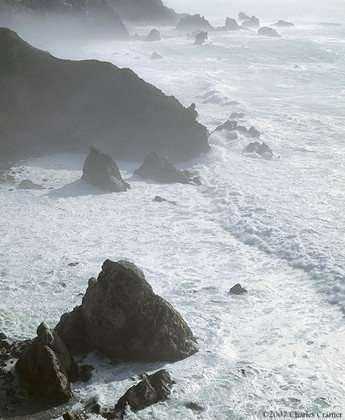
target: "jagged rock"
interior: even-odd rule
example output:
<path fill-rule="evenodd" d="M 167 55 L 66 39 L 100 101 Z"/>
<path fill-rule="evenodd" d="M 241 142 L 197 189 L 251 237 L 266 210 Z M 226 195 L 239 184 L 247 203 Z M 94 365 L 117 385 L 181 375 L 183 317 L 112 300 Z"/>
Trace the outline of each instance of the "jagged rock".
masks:
<path fill-rule="evenodd" d="M 194 14 L 196 15 L 189 15 L 181 19 L 179 23 L 177 24 L 176 29 L 181 30 L 185 30 L 189 31 L 198 30 L 211 31 L 214 29 L 210 23 L 203 17 L 199 14 Z"/>
<path fill-rule="evenodd" d="M 225 23 L 224 30 L 229 31 L 238 31 L 240 28 L 238 24 L 235 19 L 234 19 L 227 17 Z"/>
<path fill-rule="evenodd" d="M 161 35 L 159 31 L 155 29 L 152 29 L 147 38 L 150 42 L 160 41 L 162 40 Z"/>
<path fill-rule="evenodd" d="M 151 60 L 153 60 L 162 59 L 163 57 L 159 54 L 157 52 L 153 52 L 151 56 Z"/>
<path fill-rule="evenodd" d="M 34 183 L 30 180 L 23 180 L 18 186 L 19 189 L 27 189 L 40 190 L 44 189 L 44 187 L 38 184 Z"/>
<path fill-rule="evenodd" d="M 0 25 L 21 32 L 26 39 L 38 38 L 41 36 L 48 38 L 58 39 L 62 37 L 102 37 L 106 36 L 123 39 L 129 36 L 126 28 L 119 16 L 106 0 L 88 0 L 87 2 L 79 0 L 55 0 L 53 1 L 41 0 L 30 1 L 26 0 L 0 0 Z"/>
<path fill-rule="evenodd" d="M 169 374 L 166 370 L 162 369 L 154 374 L 147 376 L 145 375 L 143 380 L 136 385 L 132 387 L 120 398 L 115 407 L 115 410 L 123 411 L 127 405 L 130 406 L 133 411 L 138 411 L 158 402 L 166 400 L 170 394 L 173 383 Z"/>
<path fill-rule="evenodd" d="M 272 26 L 281 27 L 279 28 L 284 28 L 295 27 L 295 25 L 293 23 L 282 20 L 279 20 L 278 22 L 272 25 Z"/>
<path fill-rule="evenodd" d="M 253 142 L 246 146 L 245 151 L 245 152 L 250 153 L 256 153 L 264 157 L 272 158 L 274 155 L 272 149 L 265 143 L 260 144 L 259 142 Z"/>
<path fill-rule="evenodd" d="M 250 137 L 259 138 L 261 134 L 255 127 L 251 126 L 248 131 L 247 133 L 248 137 Z"/>
<path fill-rule="evenodd" d="M 274 29 L 269 27 L 262 27 L 258 30 L 257 34 L 263 36 L 274 37 L 278 38 L 282 36 Z"/>
<path fill-rule="evenodd" d="M 242 23 L 242 26 L 246 28 L 253 29 L 258 28 L 260 27 L 260 23 L 259 19 L 254 16 L 252 16 L 252 17 Z"/>
<path fill-rule="evenodd" d="M 228 131 L 233 131 L 237 129 L 237 121 L 233 120 L 227 120 L 226 122 L 216 128 L 215 131 L 227 130 Z"/>
<path fill-rule="evenodd" d="M 240 12 L 239 15 L 239 19 L 242 20 L 249 20 L 250 18 L 246 13 L 242 12 Z"/>
<path fill-rule="evenodd" d="M 83 420 L 82 418 L 79 414 L 72 412 L 68 412 L 64 414 L 63 415 L 63 420 Z"/>
<path fill-rule="evenodd" d="M 190 329 L 179 313 L 167 302 L 159 296 L 155 294 L 141 271 L 133 264 L 126 261 L 113 262 L 106 259 L 97 280 L 93 278 L 89 280 L 89 285 L 81 305 L 72 312 L 62 316 L 56 330 L 71 350 L 76 349 L 87 351 L 91 349 L 97 349 L 112 359 L 120 359 L 136 361 L 176 361 L 190 356 L 198 350 L 197 344 Z"/>
<path fill-rule="evenodd" d="M 119 159 L 138 161 L 153 150 L 168 156 L 173 161 L 186 161 L 209 150 L 206 128 L 197 122 L 195 116 L 184 107 L 173 97 L 164 95 L 162 91 L 145 82 L 129 69 L 121 69 L 109 63 L 93 60 L 75 61 L 58 59 L 47 53 L 32 47 L 7 28 L 0 28 L 0 155 L 2 159 L 15 160 L 63 152 L 82 152 L 97 139 L 97 146 Z"/>
<path fill-rule="evenodd" d="M 89 149 L 89 154 L 84 165 L 82 179 L 90 184 L 94 185 L 102 189 L 117 192 L 127 191 L 131 187 L 128 183 L 124 181 L 116 164 L 108 153 L 107 155 L 101 151 L 95 146 L 91 146 Z"/>
<path fill-rule="evenodd" d="M 201 45 L 205 43 L 208 39 L 208 33 L 203 31 L 200 31 L 195 37 L 194 45 Z"/>
<path fill-rule="evenodd" d="M 179 15 L 172 9 L 165 6 L 161 0 L 109 0 L 109 2 L 124 21 L 134 22 L 136 23 L 148 25 L 153 24 L 162 26 L 169 25 L 175 25 L 179 19 Z"/>
<path fill-rule="evenodd" d="M 241 119 L 245 117 L 245 114 L 244 113 L 236 112 L 232 112 L 231 116 L 230 114 L 230 119 Z"/>
<path fill-rule="evenodd" d="M 191 179 L 169 161 L 166 157 L 159 157 L 155 151 L 146 156 L 143 163 L 140 168 L 136 169 L 134 173 L 142 178 L 146 179 L 150 179 L 160 183 L 180 183 L 187 184 L 191 182 Z"/>
<path fill-rule="evenodd" d="M 64 343 L 57 333 L 49 329 L 46 324 L 42 323 L 37 330 L 37 336 L 27 348 L 21 356 L 16 364 L 16 368 L 21 378 L 28 390 L 34 397 L 47 403 L 56 404 L 67 402 L 72 397 L 72 393 L 69 382 L 77 379 L 77 367 L 72 357 Z"/>
<path fill-rule="evenodd" d="M 237 284 L 235 285 L 231 288 L 229 292 L 232 294 L 240 295 L 248 292 L 247 291 L 247 290 L 243 288 L 240 284 Z"/>

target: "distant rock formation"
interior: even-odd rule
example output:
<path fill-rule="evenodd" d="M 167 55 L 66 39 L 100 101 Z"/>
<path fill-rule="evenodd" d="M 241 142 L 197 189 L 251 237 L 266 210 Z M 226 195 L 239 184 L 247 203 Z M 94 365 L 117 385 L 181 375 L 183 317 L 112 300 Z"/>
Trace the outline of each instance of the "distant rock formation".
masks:
<path fill-rule="evenodd" d="M 265 143 L 260 144 L 259 142 L 255 142 L 248 144 L 245 149 L 245 152 L 250 153 L 255 153 L 264 157 L 270 159 L 274 157 L 274 154 L 271 148 Z"/>
<path fill-rule="evenodd" d="M 95 146 L 91 146 L 89 149 L 89 154 L 84 164 L 82 179 L 90 184 L 105 190 L 116 192 L 121 192 L 126 191 L 131 187 L 128 183 L 124 181 L 116 164 L 109 154 L 104 153 Z"/>
<path fill-rule="evenodd" d="M 282 20 L 280 20 L 276 23 L 271 25 L 274 26 L 282 28 L 292 28 L 296 26 L 293 23 Z"/>
<path fill-rule="evenodd" d="M 257 33 L 258 35 L 271 37 L 280 38 L 281 36 L 275 29 L 268 27 L 261 27 L 258 31 Z"/>
<path fill-rule="evenodd" d="M 109 4 L 114 8 L 124 21 L 140 23 L 141 24 L 164 25 L 175 25 L 179 19 L 179 15 L 172 9 L 165 6 L 161 0 L 108 0 Z"/>
<path fill-rule="evenodd" d="M 31 395 L 40 400 L 52 404 L 60 404 L 68 401 L 72 396 L 72 392 L 70 386 L 70 381 L 76 380 L 78 371 L 77 366 L 67 348 L 57 333 L 50 330 L 45 323 L 41 323 L 37 330 L 37 336 L 27 348 L 17 361 L 16 368 L 21 378 Z"/>
<path fill-rule="evenodd" d="M 46 38 L 77 37 L 92 37 L 105 36 L 122 39 L 128 37 L 128 32 L 121 19 L 115 11 L 106 0 L 88 0 L 87 2 L 83 0 L 56 0 L 52 1 L 42 0 L 0 0 L 0 26 L 5 26 L 17 31 L 27 39 L 31 39 L 43 36 Z"/>
<path fill-rule="evenodd" d="M 163 58 L 161 55 L 156 52 L 153 52 L 151 56 L 151 60 L 158 60 Z"/>
<path fill-rule="evenodd" d="M 140 168 L 136 169 L 134 173 L 144 179 L 150 179 L 160 183 L 179 183 L 186 184 L 191 183 L 191 179 L 184 172 L 180 170 L 174 165 L 165 157 L 158 156 L 156 152 L 152 152 L 147 156 L 146 156 L 143 163 Z"/>
<path fill-rule="evenodd" d="M 0 27 L 0 155 L 2 159 L 12 160 L 63 152 L 83 152 L 91 144 L 95 143 L 102 149 L 119 159 L 139 161 L 153 150 L 168 156 L 174 161 L 186 161 L 209 150 L 206 128 L 197 122 L 194 110 L 185 108 L 172 96 L 168 97 L 155 87 L 145 82 L 129 69 L 121 69 L 111 64 L 94 60 L 82 61 L 61 60 L 30 46 L 9 29 Z"/>
<path fill-rule="evenodd" d="M 252 17 L 242 23 L 242 25 L 243 27 L 251 29 L 255 29 L 260 27 L 260 23 L 259 19 L 254 16 L 252 16 Z"/>
<path fill-rule="evenodd" d="M 147 38 L 148 40 L 148 41 L 152 42 L 161 41 L 161 35 L 159 31 L 155 29 L 152 29 Z"/>
<path fill-rule="evenodd" d="M 214 29 L 210 23 L 203 17 L 199 14 L 194 14 L 196 15 L 190 15 L 185 17 L 181 19 L 179 23 L 177 24 L 176 29 L 181 30 L 191 31 L 196 30 L 210 31 L 214 30 Z"/>
<path fill-rule="evenodd" d="M 229 119 L 224 123 L 216 128 L 215 131 L 219 131 L 223 130 L 230 131 L 237 131 L 249 137 L 255 138 L 259 138 L 261 134 L 256 128 L 252 126 L 248 129 L 244 126 L 238 125 L 238 124 L 237 120 Z M 230 116 L 233 117 L 234 113 Z M 244 114 L 240 114 L 238 115 L 242 115 Z"/>
<path fill-rule="evenodd" d="M 246 13 L 242 12 L 240 12 L 239 15 L 239 19 L 242 20 L 249 20 L 250 18 Z"/>
<path fill-rule="evenodd" d="M 208 39 L 208 33 L 203 31 L 200 31 L 195 37 L 194 45 L 201 45 L 205 43 Z"/>
<path fill-rule="evenodd" d="M 113 262 L 106 259 L 97 280 L 93 278 L 89 280 L 89 285 L 81 306 L 75 308 L 72 312 L 64 314 L 55 329 L 72 351 L 97 349 L 112 359 L 120 359 L 136 361 L 174 361 L 186 358 L 198 351 L 197 344 L 190 329 L 179 313 L 166 301 L 154 293 L 141 270 L 133 264 L 126 261 Z"/>
<path fill-rule="evenodd" d="M 166 400 L 170 394 L 173 382 L 169 374 L 166 370 L 163 369 L 151 375 L 145 375 L 143 380 L 136 385 L 132 387 L 120 398 L 115 407 L 115 410 L 120 411 L 124 411 L 127 405 L 130 406 L 132 410 L 136 411 L 141 410 L 155 403 Z"/>
<path fill-rule="evenodd" d="M 235 19 L 234 19 L 227 17 L 225 23 L 224 29 L 228 31 L 237 31 L 239 30 L 239 26 Z"/>

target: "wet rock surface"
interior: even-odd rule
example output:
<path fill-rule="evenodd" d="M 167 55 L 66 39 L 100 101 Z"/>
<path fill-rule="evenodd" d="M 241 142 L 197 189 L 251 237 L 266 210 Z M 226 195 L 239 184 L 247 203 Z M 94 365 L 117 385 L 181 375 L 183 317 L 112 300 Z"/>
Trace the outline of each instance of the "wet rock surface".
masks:
<path fill-rule="evenodd" d="M 230 289 L 229 293 L 231 294 L 240 295 L 248 292 L 246 291 L 248 290 L 244 289 L 239 283 L 235 285 Z"/>

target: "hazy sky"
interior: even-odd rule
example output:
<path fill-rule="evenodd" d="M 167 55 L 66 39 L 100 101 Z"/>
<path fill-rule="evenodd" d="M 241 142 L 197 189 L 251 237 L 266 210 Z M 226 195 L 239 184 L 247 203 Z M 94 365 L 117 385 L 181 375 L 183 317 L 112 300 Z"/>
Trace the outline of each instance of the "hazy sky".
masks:
<path fill-rule="evenodd" d="M 250 15 L 254 14 L 265 19 L 286 19 L 288 18 L 297 20 L 301 18 L 320 19 L 326 21 L 333 20 L 345 23 L 345 0 L 163 0 L 164 4 L 175 9 L 177 12 L 200 13 L 210 18 L 217 16 L 218 18 L 221 16 L 237 17 L 239 12 L 243 11 Z"/>

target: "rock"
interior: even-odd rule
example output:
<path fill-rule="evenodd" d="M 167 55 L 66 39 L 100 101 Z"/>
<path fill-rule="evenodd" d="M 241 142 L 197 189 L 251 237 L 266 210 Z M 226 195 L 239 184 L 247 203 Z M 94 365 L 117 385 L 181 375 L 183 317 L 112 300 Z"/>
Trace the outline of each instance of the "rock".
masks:
<path fill-rule="evenodd" d="M 189 160 L 209 150 L 206 128 L 197 122 L 195 116 L 184 107 L 173 97 L 164 95 L 162 91 L 145 82 L 129 69 L 121 69 L 109 63 L 92 60 L 75 61 L 58 59 L 47 53 L 32 47 L 7 28 L 0 28 L 0 155 L 2 159 L 15 160 L 64 152 L 84 153 L 86 148 L 97 140 L 98 147 L 122 160 L 138 161 L 153 150 L 168 156 L 174 162 Z"/>
<path fill-rule="evenodd" d="M 261 134 L 257 129 L 254 128 L 256 127 L 251 126 L 248 131 L 247 135 L 249 136 L 247 137 L 255 137 L 259 138 Z"/>
<path fill-rule="evenodd" d="M 29 1 L 25 0 L 7 1 L 9 0 L 0 0 L 0 25 L 18 31 L 23 35 L 25 39 L 36 39 L 42 37 L 54 39 L 59 39 L 63 37 L 76 38 L 83 36 L 92 38 L 99 37 L 104 38 L 104 36 L 119 39 L 125 39 L 129 36 L 126 28 L 119 16 L 106 0 L 90 0 L 86 1 L 64 0 L 56 0 L 52 1 L 42 0 Z"/>
<path fill-rule="evenodd" d="M 52 404 L 58 404 L 66 402 L 72 397 L 72 393 L 69 382 L 77 379 L 77 367 L 73 359 L 64 343 L 56 332 L 49 329 L 46 324 L 42 323 L 37 330 L 37 336 L 27 348 L 21 356 L 16 364 L 16 368 L 24 384 L 32 395 L 39 400 Z"/>
<path fill-rule="evenodd" d="M 234 19 L 227 17 L 225 23 L 224 30 L 229 31 L 238 31 L 240 28 L 238 24 L 235 19 Z"/>
<path fill-rule="evenodd" d="M 256 153 L 264 157 L 270 158 L 274 157 L 274 155 L 272 149 L 265 143 L 260 144 L 259 142 L 253 142 L 246 146 L 245 151 L 245 152 L 250 153 Z"/>
<path fill-rule="evenodd" d="M 245 114 L 244 113 L 236 112 L 232 112 L 231 116 L 230 114 L 230 119 L 241 119 L 245 117 Z"/>
<path fill-rule="evenodd" d="M 217 127 L 215 131 L 227 130 L 228 131 L 233 131 L 237 129 L 237 121 L 233 120 L 227 120 L 226 122 L 221 125 Z"/>
<path fill-rule="evenodd" d="M 201 412 L 205 410 L 205 408 L 201 406 L 197 403 L 193 402 L 189 402 L 185 404 L 185 407 L 194 411 Z"/>
<path fill-rule="evenodd" d="M 124 21 L 134 23 L 145 25 L 159 25 L 163 26 L 170 25 L 175 25 L 179 19 L 179 15 L 172 9 L 165 6 L 161 0 L 133 0 L 129 1 L 119 0 L 109 0 L 109 2 Z"/>
<path fill-rule="evenodd" d="M 240 12 L 239 15 L 239 19 L 242 20 L 249 20 L 250 18 L 246 13 L 242 12 Z"/>
<path fill-rule="evenodd" d="M 72 412 L 68 412 L 64 414 L 63 415 L 63 420 L 83 420 L 82 418 L 79 414 Z"/>
<path fill-rule="evenodd" d="M 252 16 L 252 17 L 242 23 L 242 26 L 246 28 L 253 29 L 258 28 L 260 27 L 260 23 L 259 19 L 254 16 Z"/>
<path fill-rule="evenodd" d="M 176 29 L 186 31 L 201 30 L 206 31 L 210 31 L 214 30 L 214 29 L 210 23 L 203 17 L 199 14 L 194 14 L 196 15 L 189 15 L 181 19 L 179 23 L 177 24 Z"/>
<path fill-rule="evenodd" d="M 284 21 L 285 20 L 279 20 L 278 22 L 272 25 L 272 26 L 281 27 L 279 28 L 284 28 L 295 27 L 295 25 L 293 23 Z"/>
<path fill-rule="evenodd" d="M 159 31 L 155 29 L 152 29 L 147 38 L 149 42 L 161 41 L 162 39 Z"/>
<path fill-rule="evenodd" d="M 159 196 L 155 196 L 154 200 L 152 201 L 157 202 L 166 202 L 170 203 L 174 205 L 178 205 L 177 204 L 175 201 L 171 201 L 166 199 Z"/>
<path fill-rule="evenodd" d="M 79 262 L 72 262 L 68 264 L 68 266 L 73 267 L 77 266 L 78 264 L 79 266 Z"/>
<path fill-rule="evenodd" d="M 175 166 L 165 157 L 159 157 L 155 151 L 146 156 L 143 163 L 140 168 L 136 169 L 134 173 L 144 179 L 150 179 L 155 181 L 159 183 L 180 183 L 187 184 L 191 182 L 191 179 Z"/>
<path fill-rule="evenodd" d="M 237 125 L 237 126 L 236 130 L 240 132 L 245 135 L 248 135 L 248 131 L 246 127 L 244 126 Z"/>
<path fill-rule="evenodd" d="M 0 340 L 6 340 L 7 338 L 7 337 L 2 331 L 0 334 Z"/>
<path fill-rule="evenodd" d="M 274 29 L 269 27 L 262 27 L 258 30 L 257 34 L 263 36 L 274 37 L 278 38 L 282 36 Z"/>
<path fill-rule="evenodd" d="M 89 154 L 84 165 L 82 179 L 88 183 L 104 190 L 107 190 L 115 192 L 123 192 L 130 188 L 129 184 L 123 180 L 118 167 L 109 154 L 106 154 L 101 151 L 95 146 L 91 146 L 89 149 Z"/>
<path fill-rule="evenodd" d="M 234 285 L 230 290 L 229 293 L 239 295 L 246 293 L 247 293 L 247 290 L 243 288 L 242 287 L 240 284 L 238 284 Z"/>
<path fill-rule="evenodd" d="M 208 39 L 208 33 L 203 31 L 200 31 L 195 37 L 194 45 L 201 45 L 205 43 Z"/>
<path fill-rule="evenodd" d="M 115 407 L 115 410 L 123 411 L 127 405 L 130 406 L 133 411 L 138 411 L 158 402 L 166 400 L 170 394 L 173 383 L 169 374 L 166 370 L 162 369 L 154 374 L 144 377 L 144 379 L 136 385 L 132 387 L 120 398 Z"/>
<path fill-rule="evenodd" d="M 18 186 L 17 188 L 22 189 L 27 189 L 40 190 L 44 189 L 44 187 L 38 184 L 34 183 L 30 180 L 23 180 Z"/>
<path fill-rule="evenodd" d="M 91 365 L 83 365 L 79 367 L 78 377 L 79 381 L 84 382 L 88 382 L 92 377 L 92 373 L 94 369 L 95 368 Z"/>
<path fill-rule="evenodd" d="M 157 52 L 153 52 L 151 56 L 151 60 L 153 60 L 162 59 L 163 57 L 159 54 Z"/>
<path fill-rule="evenodd" d="M 62 316 L 56 330 L 71 350 L 76 349 L 87 351 L 92 350 L 99 350 L 112 359 L 118 359 L 136 361 L 174 361 L 183 359 L 192 355 L 198 350 L 197 344 L 190 329 L 179 313 L 167 302 L 159 296 L 155 294 L 141 271 L 133 264 L 126 261 L 113 262 L 106 259 L 97 280 L 90 279 L 88 288 L 81 305 L 72 312 Z"/>

